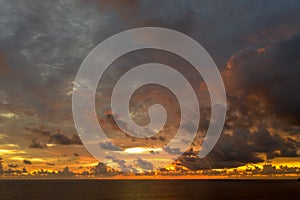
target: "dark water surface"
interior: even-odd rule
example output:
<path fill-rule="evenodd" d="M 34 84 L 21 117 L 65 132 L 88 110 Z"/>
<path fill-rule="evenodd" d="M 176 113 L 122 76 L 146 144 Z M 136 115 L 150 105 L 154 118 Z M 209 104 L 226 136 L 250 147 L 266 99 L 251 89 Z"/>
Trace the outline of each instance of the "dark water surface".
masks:
<path fill-rule="evenodd" d="M 49 199 L 68 199 L 72 200 L 99 199 L 188 199 L 266 199 L 300 199 L 300 184 L 295 180 L 0 180 L 0 199 L 20 199 L 29 200 L 40 199 L 44 200 Z"/>

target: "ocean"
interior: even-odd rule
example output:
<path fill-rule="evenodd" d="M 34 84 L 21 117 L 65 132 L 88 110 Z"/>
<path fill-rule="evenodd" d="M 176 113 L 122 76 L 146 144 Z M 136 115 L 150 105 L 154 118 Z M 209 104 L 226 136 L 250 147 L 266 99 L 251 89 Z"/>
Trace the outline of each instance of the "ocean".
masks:
<path fill-rule="evenodd" d="M 32 200 L 39 199 L 43 200 L 52 199 L 82 200 L 119 199 L 140 199 L 144 200 L 149 199 L 154 200 L 185 199 L 183 200 L 202 199 L 274 199 L 300 199 L 300 183 L 295 180 L 0 180 L 0 199 L 13 199 Z"/>

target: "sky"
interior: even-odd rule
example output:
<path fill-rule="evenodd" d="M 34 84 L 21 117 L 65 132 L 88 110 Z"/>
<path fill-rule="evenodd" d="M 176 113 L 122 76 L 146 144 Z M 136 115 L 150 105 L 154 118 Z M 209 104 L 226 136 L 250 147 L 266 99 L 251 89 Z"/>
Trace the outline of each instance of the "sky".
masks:
<path fill-rule="evenodd" d="M 277 166 L 300 167 L 300 78 L 300 25 L 298 21 L 300 17 L 300 2 L 295 0 L 279 1 L 268 0 L 256 1 L 184 1 L 170 0 L 162 1 L 122 0 L 63 0 L 51 1 L 37 0 L 17 1 L 0 0 L 0 155 L 3 168 L 21 169 L 25 166 L 30 172 L 40 168 L 58 171 L 67 166 L 73 171 L 88 170 L 99 162 L 88 151 L 82 143 L 75 127 L 72 114 L 72 92 L 76 74 L 83 60 L 94 47 L 110 36 L 129 29 L 148 26 L 169 28 L 184 33 L 200 43 L 214 60 L 222 76 L 225 85 L 227 97 L 227 115 L 222 135 L 213 150 L 203 159 L 188 154 L 198 152 L 207 130 L 211 113 L 209 95 L 205 83 L 188 62 L 168 52 L 150 49 L 132 52 L 122 56 L 113 62 L 100 81 L 96 93 L 96 109 L 99 123 L 113 143 L 108 142 L 99 144 L 103 149 L 148 152 L 149 148 L 162 149 L 174 136 L 178 128 L 180 109 L 178 101 L 168 89 L 156 85 L 144 86 L 137 90 L 131 100 L 130 107 L 133 119 L 137 124 L 144 125 L 149 123 L 148 108 L 155 103 L 159 103 L 165 107 L 168 115 L 165 126 L 157 135 L 146 139 L 137 139 L 127 135 L 117 126 L 111 110 L 110 101 L 113 87 L 122 74 L 135 66 L 149 62 L 162 63 L 171 66 L 188 78 L 199 100 L 201 117 L 197 135 L 189 149 L 178 161 L 189 170 L 224 169 L 260 165 L 268 161 Z M 157 152 L 152 152 L 147 161 L 138 157 L 133 161 L 107 156 L 103 162 L 112 167 L 122 171 L 139 172 L 143 169 L 156 170 L 154 162 Z M 166 149 L 171 156 L 177 149 Z M 185 123 L 185 130 L 189 131 L 190 125 Z"/>

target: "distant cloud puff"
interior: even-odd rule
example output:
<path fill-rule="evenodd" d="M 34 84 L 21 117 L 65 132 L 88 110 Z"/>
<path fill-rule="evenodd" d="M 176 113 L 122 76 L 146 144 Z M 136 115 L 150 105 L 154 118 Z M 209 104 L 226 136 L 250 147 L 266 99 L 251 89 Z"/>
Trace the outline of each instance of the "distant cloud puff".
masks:
<path fill-rule="evenodd" d="M 24 159 L 23 162 L 23 163 L 27 165 L 31 165 L 33 163 L 29 160 Z"/>
<path fill-rule="evenodd" d="M 42 149 L 46 147 L 46 145 L 42 143 L 35 138 L 36 139 L 32 139 L 32 141 L 30 145 L 29 144 L 29 148 L 37 148 Z"/>
<path fill-rule="evenodd" d="M 121 151 L 123 150 L 118 147 L 114 145 L 109 141 L 105 142 L 103 142 L 99 144 L 102 149 L 105 149 L 115 151 Z"/>
<path fill-rule="evenodd" d="M 166 147 L 162 149 L 171 155 L 180 155 L 184 152 L 181 152 L 179 148 L 174 148 Z"/>
<path fill-rule="evenodd" d="M 143 169 L 149 170 L 153 170 L 154 168 L 152 163 L 142 159 L 138 157 L 137 160 L 134 161 L 137 163 L 137 167 L 139 167 Z"/>

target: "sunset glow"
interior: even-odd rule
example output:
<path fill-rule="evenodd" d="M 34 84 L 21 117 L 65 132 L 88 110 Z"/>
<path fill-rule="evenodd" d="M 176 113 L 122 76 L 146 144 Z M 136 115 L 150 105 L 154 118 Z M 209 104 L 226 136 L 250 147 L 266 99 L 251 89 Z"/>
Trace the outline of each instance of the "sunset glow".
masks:
<path fill-rule="evenodd" d="M 300 176 L 300 65 L 300 32 L 300 4 L 296 1 L 227 2 L 207 1 L 128 1 L 84 0 L 46 1 L 18 1 L 0 0 L 0 177 L 4 179 L 48 178 L 57 179 L 71 178 L 90 179 L 164 179 L 168 178 L 189 179 L 214 178 L 253 179 L 294 179 Z M 121 33 L 126 33 L 124 38 L 118 39 Z M 101 78 L 95 75 L 101 71 Z M 202 158 L 201 152 L 207 152 Z"/>

